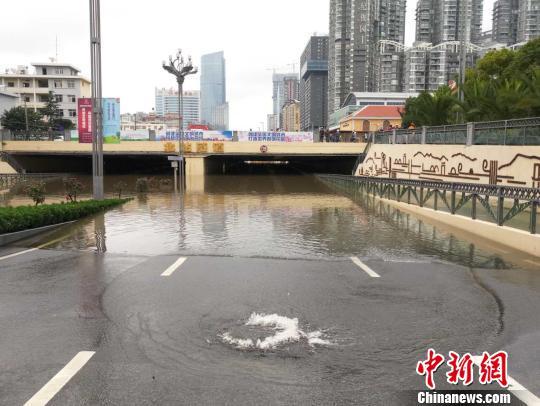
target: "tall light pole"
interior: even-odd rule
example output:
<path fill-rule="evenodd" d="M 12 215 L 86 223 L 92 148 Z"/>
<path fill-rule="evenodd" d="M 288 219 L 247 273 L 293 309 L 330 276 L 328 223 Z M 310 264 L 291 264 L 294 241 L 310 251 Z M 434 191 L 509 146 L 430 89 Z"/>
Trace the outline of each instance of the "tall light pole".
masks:
<path fill-rule="evenodd" d="M 460 61 L 459 68 L 460 66 L 459 77 L 459 93 L 460 101 L 464 102 L 464 87 L 466 72 L 467 52 L 468 44 L 471 40 L 470 35 L 469 10 L 469 0 L 460 0 L 460 16 L 459 20 L 460 30 L 459 28 L 460 36 Z"/>
<path fill-rule="evenodd" d="M 183 122 L 183 86 L 186 76 L 197 73 L 198 69 L 192 65 L 191 57 L 188 57 L 187 63 L 183 57 L 182 52 L 179 48 L 175 60 L 171 55 L 169 58 L 169 63 L 163 62 L 163 69 L 176 77 L 178 86 L 179 118 L 178 117 L 179 133 L 178 141 L 179 173 L 179 179 L 180 191 L 182 191 L 184 187 L 184 147 L 183 143 L 184 139 Z"/>
<path fill-rule="evenodd" d="M 90 8 L 90 31 L 91 53 L 91 75 L 92 97 L 92 155 L 93 177 L 93 198 L 100 201 L 104 198 L 103 177 L 103 147 L 102 124 L 102 81 L 101 58 L 101 40 L 100 17 L 100 0 L 89 0 Z"/>

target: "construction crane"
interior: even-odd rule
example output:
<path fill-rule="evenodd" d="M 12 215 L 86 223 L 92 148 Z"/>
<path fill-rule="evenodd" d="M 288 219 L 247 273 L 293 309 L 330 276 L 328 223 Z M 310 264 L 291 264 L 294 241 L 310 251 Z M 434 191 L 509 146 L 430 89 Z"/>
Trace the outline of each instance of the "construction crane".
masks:
<path fill-rule="evenodd" d="M 277 71 L 292 67 L 292 71 L 293 73 L 297 73 L 297 72 L 296 68 L 298 64 L 296 63 L 291 63 L 281 66 L 275 66 L 271 68 L 267 68 L 266 70 L 268 71 L 272 71 L 274 75 L 275 73 L 276 75 Z"/>

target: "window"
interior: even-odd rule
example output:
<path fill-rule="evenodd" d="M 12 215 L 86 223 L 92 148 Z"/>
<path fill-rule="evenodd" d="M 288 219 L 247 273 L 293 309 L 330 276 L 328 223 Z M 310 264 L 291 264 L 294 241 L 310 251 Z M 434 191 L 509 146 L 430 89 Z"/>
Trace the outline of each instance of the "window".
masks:
<path fill-rule="evenodd" d="M 56 102 L 61 103 L 63 102 L 63 95 L 56 95 L 54 96 L 56 101 Z"/>
<path fill-rule="evenodd" d="M 23 82 L 23 87 L 26 88 L 30 88 L 30 82 L 26 81 Z"/>
<path fill-rule="evenodd" d="M 48 95 L 39 95 L 39 102 L 47 102 L 48 100 Z"/>
<path fill-rule="evenodd" d="M 42 73 L 43 75 L 47 75 L 47 69 L 46 68 L 42 68 Z"/>
<path fill-rule="evenodd" d="M 55 72 L 55 74 L 59 75 L 57 74 L 63 74 L 63 69 L 56 69 Z"/>
<path fill-rule="evenodd" d="M 15 82 L 7 82 L 7 87 L 15 87 Z"/>
<path fill-rule="evenodd" d="M 24 101 L 26 102 L 30 102 L 30 96 L 26 95 L 24 97 Z"/>
<path fill-rule="evenodd" d="M 68 117 L 73 117 L 71 118 L 77 117 L 77 111 L 75 109 L 72 109 L 68 110 Z"/>
<path fill-rule="evenodd" d="M 68 102 L 72 103 L 76 103 L 77 101 L 77 100 L 76 96 L 72 95 L 69 95 L 67 96 Z"/>
<path fill-rule="evenodd" d="M 55 80 L 54 83 L 54 88 L 62 88 L 62 81 L 60 80 Z"/>
<path fill-rule="evenodd" d="M 44 79 L 39 79 L 37 82 L 39 88 L 47 88 L 49 87 L 48 80 Z"/>
<path fill-rule="evenodd" d="M 73 80 L 68 80 L 67 83 L 68 88 L 72 89 L 75 88 L 75 81 Z"/>

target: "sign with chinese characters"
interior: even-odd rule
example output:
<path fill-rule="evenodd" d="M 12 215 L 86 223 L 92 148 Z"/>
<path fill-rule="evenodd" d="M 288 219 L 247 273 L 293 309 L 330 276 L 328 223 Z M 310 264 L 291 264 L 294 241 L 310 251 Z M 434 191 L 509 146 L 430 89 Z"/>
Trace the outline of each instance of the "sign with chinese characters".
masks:
<path fill-rule="evenodd" d="M 189 141 L 232 141 L 233 137 L 233 131 L 217 131 L 195 130 L 183 131 L 183 136 L 184 140 Z M 171 141 L 178 140 L 179 135 L 177 129 L 172 129 L 170 130 L 162 131 L 157 134 L 156 140 L 161 141 Z"/>
<path fill-rule="evenodd" d="M 104 143 L 120 143 L 121 132 L 120 115 L 120 99 L 116 98 L 102 98 L 103 118 L 103 135 Z"/>
<path fill-rule="evenodd" d="M 92 99 L 88 98 L 82 98 L 78 100 L 78 127 L 79 143 L 92 143 Z"/>
<path fill-rule="evenodd" d="M 294 142 L 313 143 L 313 134 L 310 132 L 267 132 L 261 131 L 257 132 L 251 131 L 248 132 L 244 131 L 238 131 L 238 141 L 243 142 L 285 142 L 289 143 Z"/>

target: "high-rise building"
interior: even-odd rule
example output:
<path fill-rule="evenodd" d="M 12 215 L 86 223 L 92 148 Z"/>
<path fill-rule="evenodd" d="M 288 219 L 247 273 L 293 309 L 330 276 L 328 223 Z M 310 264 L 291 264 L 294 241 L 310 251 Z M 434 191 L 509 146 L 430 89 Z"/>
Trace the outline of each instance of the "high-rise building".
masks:
<path fill-rule="evenodd" d="M 520 0 L 497 0 L 494 4 L 493 11 L 492 36 L 492 40 L 496 43 L 509 45 L 517 43 L 518 24 L 519 6 Z"/>
<path fill-rule="evenodd" d="M 404 50 L 403 90 L 409 92 L 436 91 L 440 86 L 448 85 L 450 81 L 457 79 L 460 71 L 460 61 L 461 41 L 465 41 L 466 55 L 466 66 L 473 66 L 480 56 L 480 45 L 486 40 L 482 32 L 483 0 L 418 0 L 416 14 L 416 41 L 413 47 Z"/>
<path fill-rule="evenodd" d="M 45 107 L 50 92 L 52 92 L 65 119 L 71 120 L 76 128 L 77 124 L 77 99 L 91 97 L 91 82 L 84 77 L 79 75 L 80 70 L 69 64 L 54 62 L 48 63 L 33 63 L 34 73 L 30 72 L 27 66 L 19 66 L 13 69 L 9 69 L 0 75 L 0 87 L 4 87 L 7 92 L 19 95 L 22 104 L 26 103 L 27 108 L 35 110 Z"/>
<path fill-rule="evenodd" d="M 155 110 L 157 116 L 162 117 L 179 114 L 179 108 L 178 91 L 174 89 L 159 89 L 155 88 Z M 184 91 L 183 98 L 183 129 L 185 130 L 191 124 L 200 124 L 200 91 Z"/>
<path fill-rule="evenodd" d="M 416 14 L 416 42 L 427 42 L 437 45 L 445 42 L 460 41 L 463 39 L 467 42 L 477 44 L 481 41 L 482 31 L 483 9 L 483 0 L 419 0 L 417 5 Z M 468 6 L 466 14 L 463 13 L 466 1 Z"/>
<path fill-rule="evenodd" d="M 216 52 L 207 55 L 203 55 L 201 59 L 201 76 L 200 81 L 201 95 L 201 119 L 203 123 L 207 124 L 213 129 L 220 130 L 224 130 L 228 129 L 228 107 L 226 99 L 226 66 L 223 52 Z"/>
<path fill-rule="evenodd" d="M 294 73 L 288 73 L 284 74 L 280 73 L 274 73 L 272 78 L 273 84 L 273 114 L 277 116 L 277 122 L 281 127 L 282 123 L 282 118 L 281 116 L 283 105 L 289 101 L 299 99 L 299 81 L 298 74 Z"/>
<path fill-rule="evenodd" d="M 384 82 L 387 78 L 380 77 L 377 71 L 379 54 L 379 41 L 384 40 L 393 41 L 404 44 L 406 0 L 330 0 L 329 62 L 329 96 L 328 109 L 330 114 L 340 108 L 347 95 L 356 91 L 372 91 L 377 90 L 378 84 Z"/>
<path fill-rule="evenodd" d="M 540 37 L 540 0 L 519 0 L 518 22 L 517 35 L 517 43 L 526 42 Z"/>
<path fill-rule="evenodd" d="M 327 106 L 328 96 L 328 36 L 314 35 L 310 39 L 304 51 L 301 56 L 300 101 L 300 107 L 301 129 L 305 131 L 327 126 L 327 118 L 328 110 Z"/>
<path fill-rule="evenodd" d="M 282 111 L 283 123 L 281 128 L 285 131 L 295 132 L 300 131 L 301 122 L 300 124 L 300 102 L 296 100 L 290 100 L 283 106 Z"/>
<path fill-rule="evenodd" d="M 416 10 L 416 33 L 415 38 L 416 42 L 424 42 L 428 43 L 432 42 L 432 35 L 434 15 L 433 4 L 433 0 L 418 0 Z"/>
<path fill-rule="evenodd" d="M 270 131 L 276 131 L 279 129 L 279 125 L 278 116 L 274 114 L 268 114 L 267 117 L 267 130 Z"/>

